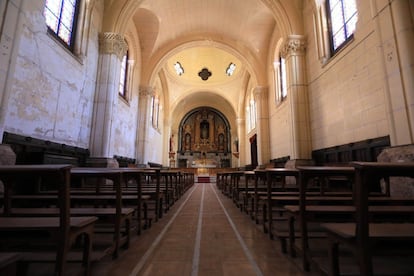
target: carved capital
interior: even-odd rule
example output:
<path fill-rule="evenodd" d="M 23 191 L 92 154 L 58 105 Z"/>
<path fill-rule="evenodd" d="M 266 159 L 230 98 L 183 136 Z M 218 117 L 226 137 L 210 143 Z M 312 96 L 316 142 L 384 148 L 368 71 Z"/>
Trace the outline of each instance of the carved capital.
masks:
<path fill-rule="evenodd" d="M 263 86 L 257 86 L 259 87 L 255 87 L 253 91 L 254 97 L 256 101 L 261 100 L 267 100 L 268 88 Z"/>
<path fill-rule="evenodd" d="M 125 54 L 128 49 L 128 46 L 123 36 L 119 34 L 107 32 L 105 33 L 100 33 L 99 36 L 99 49 L 101 54 L 115 54 L 121 61 Z"/>
<path fill-rule="evenodd" d="M 154 95 L 155 93 L 155 91 L 153 87 L 145 86 L 140 86 L 139 89 L 139 96 L 142 97 L 150 97 Z"/>
<path fill-rule="evenodd" d="M 284 45 L 283 45 L 281 53 L 283 57 L 285 57 L 289 55 L 300 55 L 305 53 L 306 48 L 306 44 L 305 37 L 301 35 L 289 35 Z"/>

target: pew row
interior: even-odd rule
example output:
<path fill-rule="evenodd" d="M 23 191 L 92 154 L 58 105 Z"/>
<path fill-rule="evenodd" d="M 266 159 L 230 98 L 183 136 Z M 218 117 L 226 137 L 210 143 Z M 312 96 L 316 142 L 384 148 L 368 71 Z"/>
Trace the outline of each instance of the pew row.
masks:
<path fill-rule="evenodd" d="M 4 186 L 3 211 L 0 218 L 0 230 L 1 250 L 5 252 L 21 252 L 21 256 L 20 261 L 27 262 L 36 261 L 47 255 L 51 255 L 53 258 L 48 261 L 55 262 L 55 274 L 63 276 L 69 252 L 74 250 L 74 244 L 78 245 L 81 251 L 82 259 L 81 258 L 85 276 L 90 273 L 90 260 L 95 223 L 98 219 L 94 216 L 78 217 L 73 217 L 70 212 L 70 174 L 71 166 L 63 165 L 13 165 L 11 166 L 0 166 L 0 178 Z M 48 180 L 50 184 L 55 186 L 58 191 L 57 202 L 59 213 L 59 217 L 46 217 L 42 216 L 32 217 L 16 217 L 11 214 L 11 202 L 10 198 L 14 192 L 20 188 L 30 186 L 37 185 L 39 179 Z M 36 254 L 29 254 L 35 250 Z"/>

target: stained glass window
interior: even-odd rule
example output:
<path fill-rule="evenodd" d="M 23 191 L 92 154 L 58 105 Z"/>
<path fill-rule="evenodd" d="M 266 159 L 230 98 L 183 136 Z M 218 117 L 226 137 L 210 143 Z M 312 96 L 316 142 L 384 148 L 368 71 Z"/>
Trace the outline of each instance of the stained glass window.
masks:
<path fill-rule="evenodd" d="M 58 37 L 68 48 L 72 49 L 74 41 L 75 31 L 76 22 L 78 9 L 78 4 L 79 0 L 45 0 L 44 15 L 46 19 L 46 23 L 50 31 Z"/>
<path fill-rule="evenodd" d="M 151 99 L 151 109 L 150 113 L 151 113 L 152 126 L 156 129 L 158 129 L 159 121 L 159 108 L 160 110 L 159 100 L 158 96 L 153 95 Z"/>
<path fill-rule="evenodd" d="M 329 23 L 331 37 L 332 47 L 333 52 L 335 52 L 343 46 L 352 36 L 355 30 L 358 18 L 356 2 L 355 0 L 328 0 L 328 7 Z"/>
<path fill-rule="evenodd" d="M 120 75 L 119 88 L 119 94 L 123 97 L 125 98 L 126 96 L 126 85 L 127 79 L 128 61 L 128 53 L 126 53 L 123 58 L 122 60 L 121 67 Z"/>
<path fill-rule="evenodd" d="M 249 132 L 250 131 L 253 130 L 256 126 L 256 103 L 251 95 L 251 98 L 249 102 L 249 104 L 250 105 L 246 106 L 247 127 Z"/>
<path fill-rule="evenodd" d="M 285 99 L 287 96 L 287 85 L 286 68 L 285 59 L 281 57 L 280 57 L 279 63 L 280 61 L 280 91 L 281 91 L 280 95 L 281 100 Z"/>

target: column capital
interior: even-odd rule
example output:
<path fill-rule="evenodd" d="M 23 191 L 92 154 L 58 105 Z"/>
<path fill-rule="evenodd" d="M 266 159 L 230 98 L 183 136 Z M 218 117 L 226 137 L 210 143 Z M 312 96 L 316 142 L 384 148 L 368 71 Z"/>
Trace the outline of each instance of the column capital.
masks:
<path fill-rule="evenodd" d="M 139 89 L 139 96 L 142 97 L 150 97 L 154 95 L 155 95 L 155 89 L 153 87 L 147 86 L 140 86 Z"/>
<path fill-rule="evenodd" d="M 305 53 L 306 47 L 306 43 L 305 36 L 301 35 L 291 35 L 287 36 L 286 40 L 282 48 L 281 53 L 283 57 L 286 57 L 290 55 L 302 55 Z"/>
<path fill-rule="evenodd" d="M 253 91 L 254 97 L 256 101 L 260 99 L 267 99 L 268 87 L 262 86 L 256 86 Z"/>
<path fill-rule="evenodd" d="M 125 54 L 128 49 L 128 46 L 123 36 L 116 33 L 106 32 L 104 33 L 100 33 L 99 36 L 99 49 L 100 53 L 105 54 L 115 54 L 121 61 Z"/>

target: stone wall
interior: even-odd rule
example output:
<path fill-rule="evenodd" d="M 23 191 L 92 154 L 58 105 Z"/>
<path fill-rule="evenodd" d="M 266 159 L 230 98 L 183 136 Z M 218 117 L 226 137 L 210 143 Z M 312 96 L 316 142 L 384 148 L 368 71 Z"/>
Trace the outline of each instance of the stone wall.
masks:
<path fill-rule="evenodd" d="M 402 146 L 392 147 L 384 149 L 378 157 L 378 162 L 414 162 L 414 144 Z M 390 190 L 391 196 L 410 198 L 414 198 L 414 179 L 410 178 L 398 177 L 392 177 L 390 180 Z"/>
<path fill-rule="evenodd" d="M 4 144 L 0 144 L 0 165 L 11 165 L 15 164 L 16 160 L 16 156 L 11 147 L 9 146 L 11 145 Z M 4 187 L 2 182 L 0 180 L 0 193 L 4 193 Z"/>

